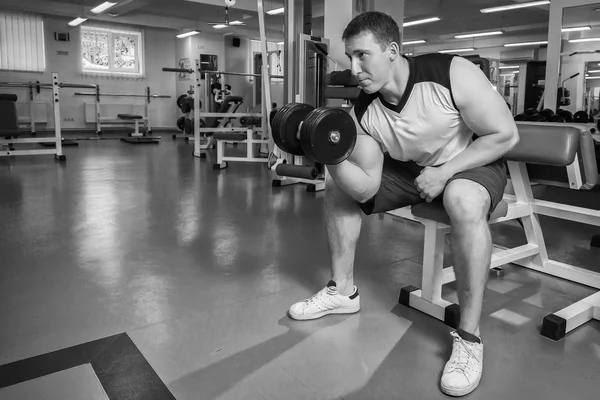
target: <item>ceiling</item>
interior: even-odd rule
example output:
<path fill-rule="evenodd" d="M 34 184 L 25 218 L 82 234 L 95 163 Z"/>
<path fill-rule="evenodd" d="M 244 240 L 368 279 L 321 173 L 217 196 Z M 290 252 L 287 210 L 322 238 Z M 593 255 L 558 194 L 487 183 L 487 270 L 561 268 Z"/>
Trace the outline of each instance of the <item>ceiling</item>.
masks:
<path fill-rule="evenodd" d="M 465 46 L 478 48 L 500 46 L 507 42 L 547 39 L 549 5 L 526 8 L 510 11 L 486 14 L 480 13 L 481 8 L 520 2 L 525 0 L 405 0 L 405 22 L 423 18 L 437 16 L 441 21 L 404 28 L 404 41 L 420 39 L 426 40 L 426 44 L 410 46 L 405 51 L 418 48 L 419 52 Z M 0 8 L 34 12 L 71 17 L 85 15 L 91 19 L 157 27 L 182 31 L 194 29 L 212 33 L 231 34 L 242 37 L 258 38 L 257 0 L 237 0 L 237 4 L 229 10 L 229 19 L 243 21 L 247 25 L 216 30 L 207 22 L 219 22 L 225 19 L 224 0 L 120 0 L 119 4 L 99 15 L 92 14 L 90 10 L 105 0 L 0 0 Z M 600 0 L 598 5 L 568 9 L 562 26 L 587 25 L 598 26 L 596 36 L 600 36 L 600 12 L 593 11 L 600 8 Z M 272 16 L 264 15 L 268 39 L 283 40 L 284 15 Z M 493 30 L 501 30 L 505 33 L 501 36 L 475 39 L 454 39 L 455 34 Z M 324 0 L 312 0 L 313 28 L 322 28 L 323 20 Z M 284 0 L 264 0 L 264 11 L 282 6 Z M 564 34 L 569 38 L 593 34 L 588 31 Z M 375 0 L 375 4 L 395 4 L 396 0 Z"/>

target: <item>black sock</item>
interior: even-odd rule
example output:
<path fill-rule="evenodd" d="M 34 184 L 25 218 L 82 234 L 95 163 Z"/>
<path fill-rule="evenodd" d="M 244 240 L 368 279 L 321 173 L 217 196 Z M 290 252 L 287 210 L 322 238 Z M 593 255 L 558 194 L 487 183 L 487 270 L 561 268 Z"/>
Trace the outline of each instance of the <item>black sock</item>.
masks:
<path fill-rule="evenodd" d="M 458 334 L 462 339 L 467 341 L 481 344 L 481 340 L 480 338 L 461 329 L 457 329 L 456 331 Z"/>

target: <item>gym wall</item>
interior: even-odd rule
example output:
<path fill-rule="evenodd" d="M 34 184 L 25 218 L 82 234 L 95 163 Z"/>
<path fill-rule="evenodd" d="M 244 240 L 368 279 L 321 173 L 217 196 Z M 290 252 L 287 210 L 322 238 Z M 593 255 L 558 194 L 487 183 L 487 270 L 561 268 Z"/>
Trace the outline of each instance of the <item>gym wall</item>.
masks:
<path fill-rule="evenodd" d="M 20 82 L 38 81 L 43 82 L 50 82 L 52 72 L 58 72 L 60 82 L 94 84 L 99 84 L 101 92 L 112 93 L 143 94 L 148 85 L 154 94 L 171 95 L 173 99 L 154 99 L 151 104 L 150 121 L 155 129 L 164 127 L 175 128 L 176 114 L 176 94 L 173 75 L 162 72 L 161 67 L 175 65 L 175 36 L 172 30 L 143 27 L 145 48 L 145 77 L 138 79 L 111 78 L 96 76 L 83 76 L 80 70 L 81 61 L 80 50 L 80 28 L 66 25 L 73 18 L 65 18 L 43 15 L 46 61 L 46 69 L 44 73 L 33 73 L 0 71 L 1 81 Z M 94 124 L 85 124 L 84 113 L 84 103 L 94 103 L 94 97 L 72 95 L 77 91 L 90 91 L 81 89 L 61 89 L 61 115 L 63 129 L 95 129 Z M 52 129 L 54 125 L 50 90 L 43 90 L 35 98 L 35 102 L 44 101 L 47 105 L 47 128 Z M 118 104 L 144 104 L 144 98 L 108 98 L 102 98 L 103 102 Z M 19 102 L 28 100 L 28 89 L 2 87 L 0 93 L 16 93 L 19 97 Z M 57 42 L 54 37 L 54 32 L 69 32 L 70 42 Z M 121 24 L 102 24 L 107 27 L 122 28 Z"/>

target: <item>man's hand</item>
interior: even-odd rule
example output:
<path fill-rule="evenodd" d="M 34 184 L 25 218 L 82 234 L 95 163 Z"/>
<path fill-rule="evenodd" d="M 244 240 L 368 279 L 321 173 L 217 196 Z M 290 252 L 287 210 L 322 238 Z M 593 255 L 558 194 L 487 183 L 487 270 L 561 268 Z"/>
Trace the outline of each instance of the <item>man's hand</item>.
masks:
<path fill-rule="evenodd" d="M 445 170 L 440 167 L 425 167 L 421 172 L 414 182 L 420 194 L 420 198 L 426 199 L 427 202 L 431 202 L 435 198 L 441 194 L 445 188 L 447 182 L 451 177 Z"/>

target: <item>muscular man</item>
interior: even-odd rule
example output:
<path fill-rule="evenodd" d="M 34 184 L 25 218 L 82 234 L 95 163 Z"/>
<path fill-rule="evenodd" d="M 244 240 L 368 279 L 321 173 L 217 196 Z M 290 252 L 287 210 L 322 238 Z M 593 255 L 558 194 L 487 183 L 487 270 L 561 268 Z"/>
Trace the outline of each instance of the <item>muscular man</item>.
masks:
<path fill-rule="evenodd" d="M 351 61 L 351 70 L 362 90 L 351 114 L 356 122 L 359 135 L 351 157 L 339 164 L 327 167 L 330 175 L 326 183 L 325 206 L 325 226 L 329 244 L 333 275 L 328 285 L 310 298 L 290 306 L 289 313 L 291 318 L 302 320 L 318 318 L 328 314 L 353 313 L 360 310 L 360 298 L 353 277 L 355 250 L 361 227 L 361 213 L 368 215 L 423 202 L 442 201 L 451 222 L 452 251 L 461 313 L 460 327 L 453 333 L 453 351 L 441 377 L 441 390 L 448 395 L 461 396 L 472 392 L 479 383 L 482 371 L 483 347 L 479 327 L 483 299 L 491 257 L 491 234 L 487 223 L 489 216 L 502 198 L 507 178 L 502 157 L 519 142 L 517 128 L 504 100 L 476 65 L 462 57 L 440 54 L 432 54 L 407 58 L 401 54 L 399 28 L 391 16 L 378 12 L 368 12 L 355 17 L 343 32 L 346 53 Z"/>

